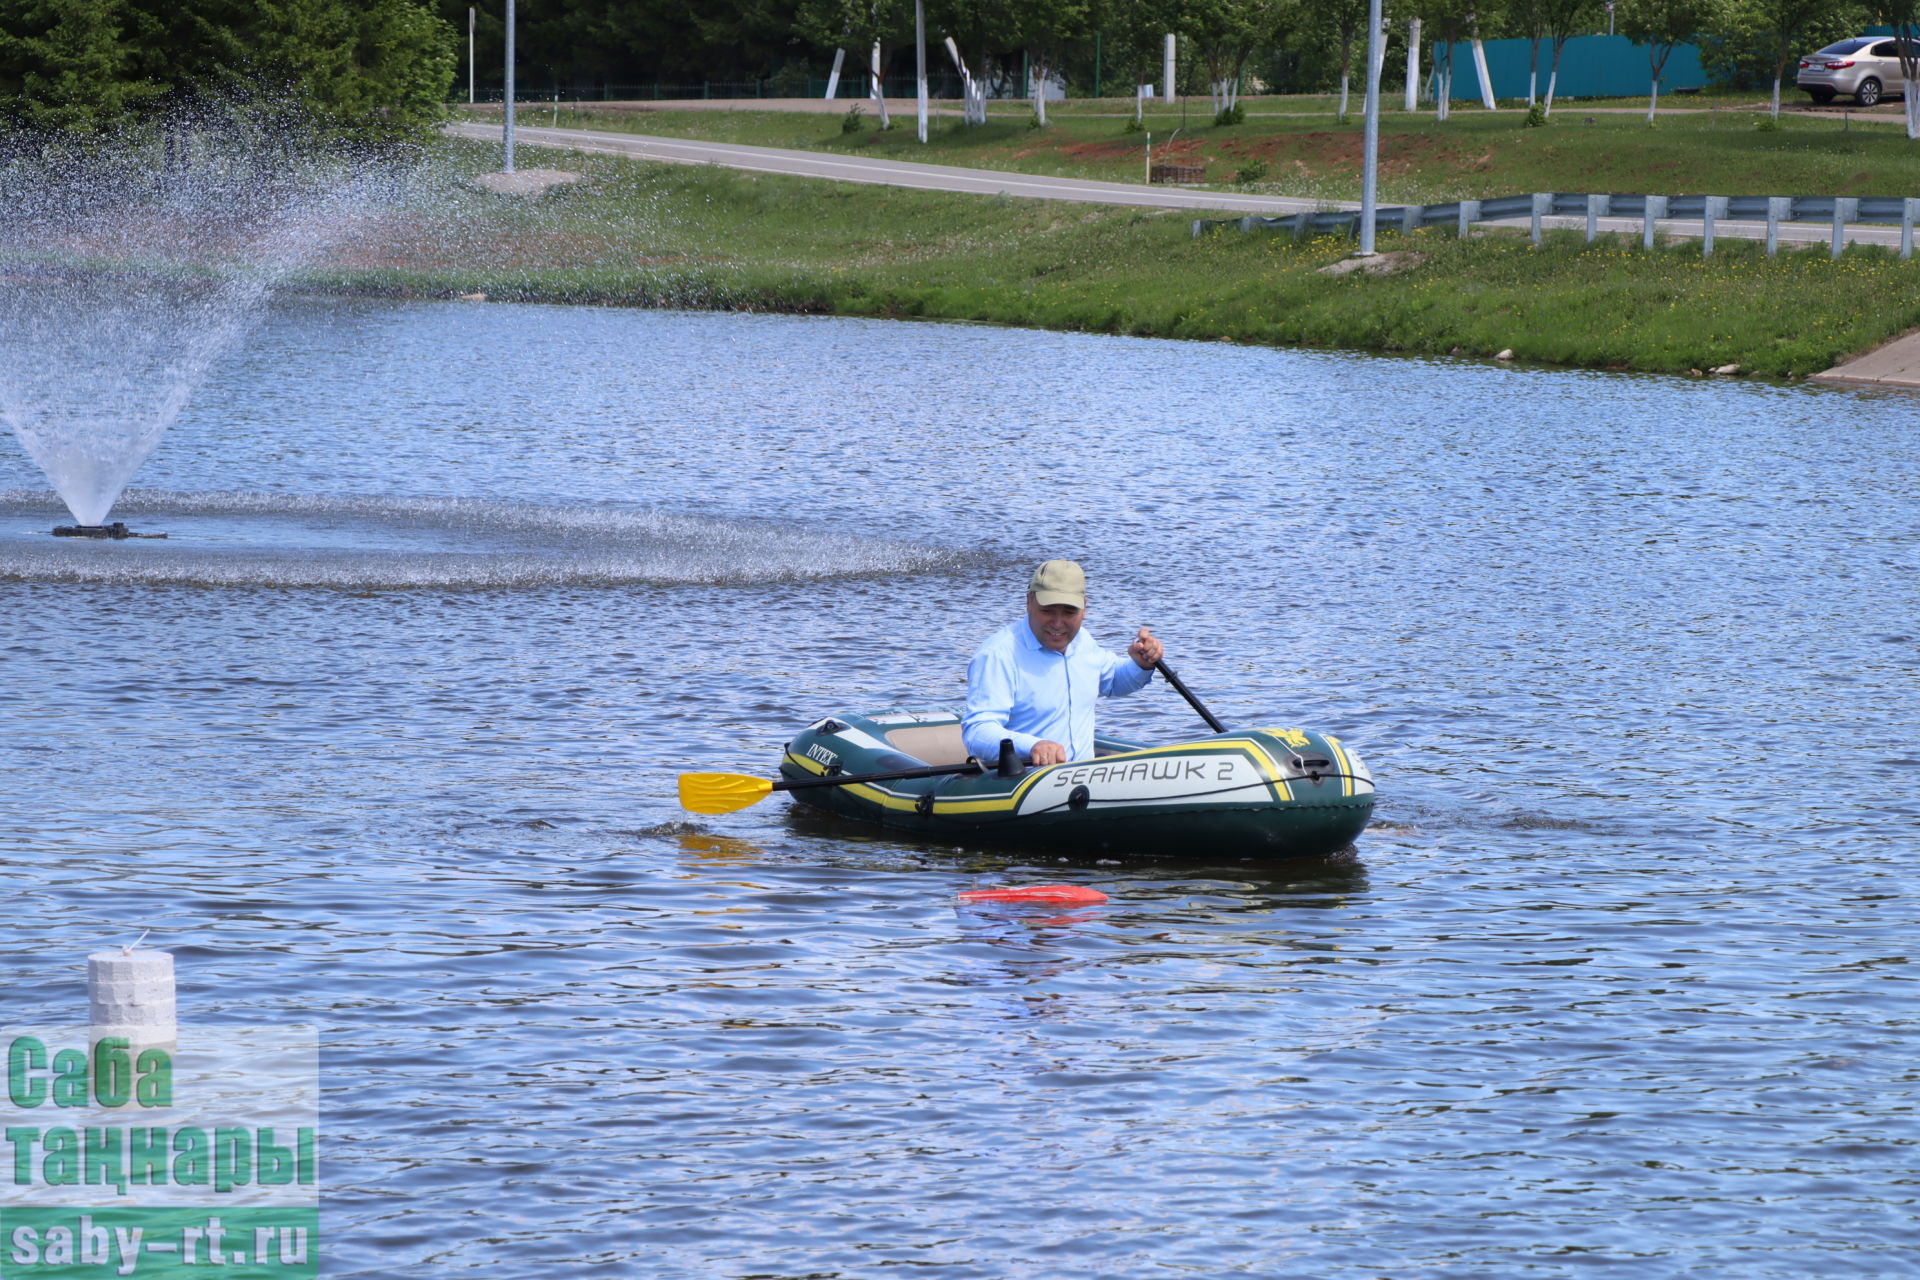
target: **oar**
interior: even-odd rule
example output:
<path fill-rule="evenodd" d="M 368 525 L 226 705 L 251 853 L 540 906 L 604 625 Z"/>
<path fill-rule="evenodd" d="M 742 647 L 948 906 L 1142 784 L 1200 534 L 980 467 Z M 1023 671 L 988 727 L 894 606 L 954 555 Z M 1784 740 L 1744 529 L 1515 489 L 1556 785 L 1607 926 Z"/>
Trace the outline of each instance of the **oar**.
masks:
<path fill-rule="evenodd" d="M 744 775 L 721 773 L 683 773 L 678 780 L 679 799 L 683 808 L 702 814 L 725 814 L 753 805 L 773 792 L 984 772 L 986 767 L 972 757 L 963 763 L 866 774 L 840 774 L 776 781 Z M 1019 763 L 1011 742 L 1002 740 L 999 770 L 1001 776 L 1019 776 Z"/>
<path fill-rule="evenodd" d="M 1167 664 L 1163 661 L 1155 663 L 1155 668 L 1178 692 L 1216 733 L 1227 733 L 1227 729 L 1187 687 Z"/>

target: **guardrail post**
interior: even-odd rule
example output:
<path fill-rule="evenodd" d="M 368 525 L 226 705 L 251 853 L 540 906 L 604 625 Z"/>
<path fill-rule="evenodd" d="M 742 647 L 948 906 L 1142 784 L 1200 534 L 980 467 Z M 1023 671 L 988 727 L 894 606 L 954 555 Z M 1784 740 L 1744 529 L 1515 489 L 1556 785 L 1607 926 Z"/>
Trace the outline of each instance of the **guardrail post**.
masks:
<path fill-rule="evenodd" d="M 1596 238 L 1599 218 L 1610 214 L 1611 197 L 1607 195 L 1589 194 L 1587 198 L 1587 218 L 1586 241 L 1591 244 Z"/>
<path fill-rule="evenodd" d="M 1481 206 L 1481 202 L 1477 200 L 1463 200 L 1459 202 L 1458 225 L 1458 237 L 1464 239 L 1469 237 L 1471 224 L 1479 219 Z"/>
<path fill-rule="evenodd" d="M 1916 215 L 1920 210 L 1920 199 L 1908 197 L 1903 200 L 1900 248 L 1899 255 L 1903 260 L 1911 258 L 1913 250 L 1913 234 Z"/>
<path fill-rule="evenodd" d="M 1710 257 L 1713 251 L 1716 225 L 1716 221 L 1727 216 L 1728 198 L 1721 196 L 1707 196 L 1705 200 L 1702 237 L 1703 249 L 1703 257 Z"/>
<path fill-rule="evenodd" d="M 1767 257 L 1777 256 L 1779 223 L 1783 219 L 1791 216 L 1791 197 L 1769 197 L 1767 206 L 1766 251 Z"/>
<path fill-rule="evenodd" d="M 1645 199 L 1643 218 L 1643 248 L 1652 249 L 1655 242 L 1657 220 L 1666 216 L 1668 207 L 1668 197 L 1648 195 Z"/>
<path fill-rule="evenodd" d="M 1402 208 L 1401 229 L 1403 235 L 1411 235 L 1420 229 L 1424 207 L 1410 205 Z"/>
<path fill-rule="evenodd" d="M 1252 231 L 1255 218 L 1255 215 L 1243 215 L 1238 222 L 1238 229 L 1243 234 L 1248 234 Z"/>
<path fill-rule="evenodd" d="M 1536 247 L 1542 243 L 1543 217 L 1552 210 L 1552 193 L 1533 193 L 1531 199 L 1531 240 Z"/>
<path fill-rule="evenodd" d="M 1837 259 L 1842 254 L 1845 243 L 1845 226 L 1857 216 L 1858 198 L 1836 198 L 1834 205 L 1830 257 Z"/>
<path fill-rule="evenodd" d="M 1197 239 L 1201 236 L 1205 224 L 1203 220 L 1192 220 L 1191 227 L 1191 239 Z"/>

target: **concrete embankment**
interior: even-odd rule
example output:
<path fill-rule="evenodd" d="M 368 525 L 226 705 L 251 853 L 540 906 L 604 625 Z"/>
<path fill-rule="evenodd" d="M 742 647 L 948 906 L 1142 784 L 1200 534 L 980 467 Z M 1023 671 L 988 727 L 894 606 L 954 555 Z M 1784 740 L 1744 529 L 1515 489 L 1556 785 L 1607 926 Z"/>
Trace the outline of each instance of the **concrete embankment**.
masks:
<path fill-rule="evenodd" d="M 1868 385 L 1897 388 L 1920 389 L 1920 330 L 1914 330 L 1875 349 L 1823 372 L 1811 376 L 1813 380 L 1854 385 Z"/>

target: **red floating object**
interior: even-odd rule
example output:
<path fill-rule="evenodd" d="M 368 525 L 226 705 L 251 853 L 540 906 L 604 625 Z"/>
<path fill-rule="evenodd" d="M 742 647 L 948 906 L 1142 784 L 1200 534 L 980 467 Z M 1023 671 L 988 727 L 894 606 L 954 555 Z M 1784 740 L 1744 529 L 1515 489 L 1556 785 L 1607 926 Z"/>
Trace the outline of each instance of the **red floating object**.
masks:
<path fill-rule="evenodd" d="M 1037 903 L 1059 905 L 1091 905 L 1107 902 L 1109 896 L 1093 888 L 1063 884 L 1053 884 L 1010 888 L 988 889 L 961 892 L 957 896 L 960 901 L 971 902 Z"/>

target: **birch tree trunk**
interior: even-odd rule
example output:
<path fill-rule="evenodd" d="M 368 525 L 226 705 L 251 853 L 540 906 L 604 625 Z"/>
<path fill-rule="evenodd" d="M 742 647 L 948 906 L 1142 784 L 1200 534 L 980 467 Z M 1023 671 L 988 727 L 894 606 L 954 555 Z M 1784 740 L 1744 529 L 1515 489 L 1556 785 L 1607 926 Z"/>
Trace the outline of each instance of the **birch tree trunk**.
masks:
<path fill-rule="evenodd" d="M 1659 84 L 1659 79 L 1657 75 L 1653 78 L 1651 85 L 1649 109 L 1647 116 L 1647 126 L 1652 127 L 1655 122 L 1655 114 Z"/>
<path fill-rule="evenodd" d="M 1349 107 L 1349 74 L 1344 70 L 1341 75 L 1338 119 L 1343 123 L 1347 120 Z"/>

